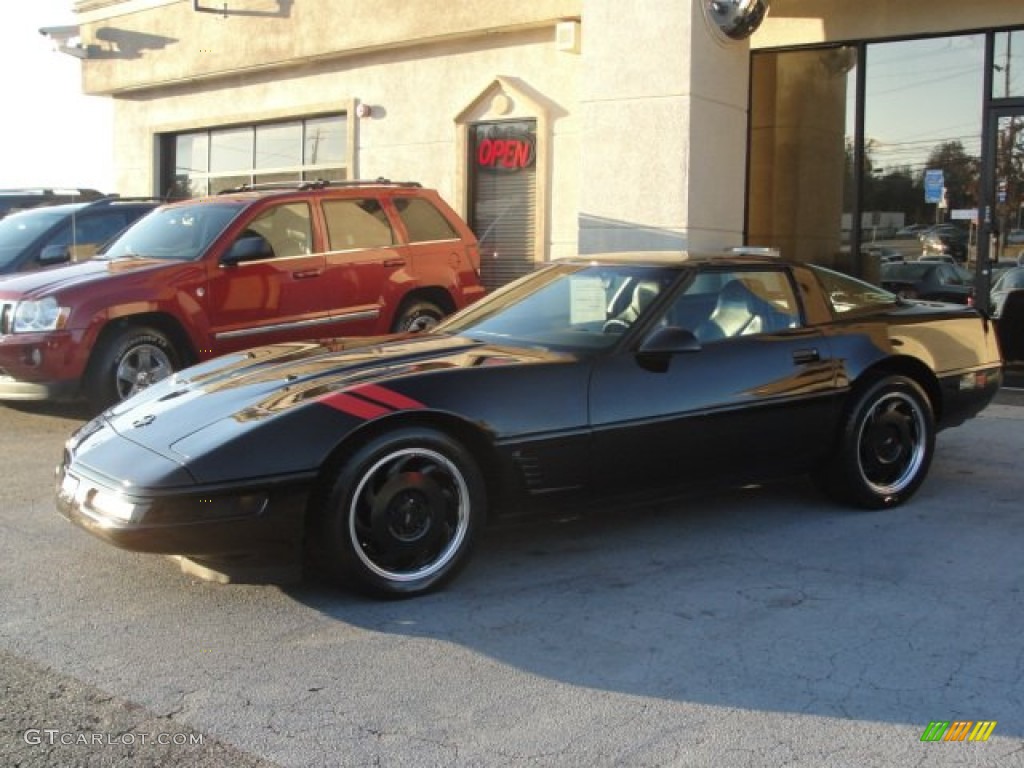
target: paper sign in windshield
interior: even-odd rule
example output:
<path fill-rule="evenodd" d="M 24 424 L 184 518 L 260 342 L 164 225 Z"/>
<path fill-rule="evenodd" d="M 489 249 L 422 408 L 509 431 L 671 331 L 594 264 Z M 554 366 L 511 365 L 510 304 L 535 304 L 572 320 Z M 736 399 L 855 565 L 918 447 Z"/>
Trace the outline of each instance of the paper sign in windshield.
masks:
<path fill-rule="evenodd" d="M 606 315 L 606 305 L 607 301 L 603 281 L 597 277 L 577 277 L 570 280 L 570 321 L 572 325 L 597 322 L 604 322 Z"/>

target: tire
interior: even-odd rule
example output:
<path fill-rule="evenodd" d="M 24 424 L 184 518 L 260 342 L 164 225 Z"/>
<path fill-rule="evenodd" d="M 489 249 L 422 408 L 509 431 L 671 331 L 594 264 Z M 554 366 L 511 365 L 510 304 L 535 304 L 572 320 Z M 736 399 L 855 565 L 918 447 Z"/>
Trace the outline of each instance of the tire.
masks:
<path fill-rule="evenodd" d="M 392 326 L 392 332 L 396 333 L 415 332 L 421 332 L 429 330 L 435 326 L 444 318 L 447 313 L 435 303 L 425 300 L 413 300 L 402 304 Z"/>
<path fill-rule="evenodd" d="M 486 496 L 483 476 L 468 450 L 445 434 L 429 428 L 407 428 L 383 434 L 369 441 L 339 467 L 313 512 L 307 543 L 315 565 L 332 580 L 381 596 L 410 597 L 430 592 L 450 580 L 466 564 L 486 514 Z"/>
<path fill-rule="evenodd" d="M 924 481 L 934 454 L 935 435 L 934 416 L 928 397 L 916 382 L 906 377 L 895 375 L 878 379 L 863 389 L 846 412 L 836 453 L 815 479 L 826 493 L 839 501 L 870 509 L 880 509 L 899 505 L 911 497 Z"/>
<path fill-rule="evenodd" d="M 94 354 L 86 376 L 85 389 L 87 398 L 92 408 L 98 412 L 129 397 L 156 382 L 167 377 L 180 368 L 180 356 L 169 339 L 160 331 L 147 327 L 128 327 L 105 340 Z"/>

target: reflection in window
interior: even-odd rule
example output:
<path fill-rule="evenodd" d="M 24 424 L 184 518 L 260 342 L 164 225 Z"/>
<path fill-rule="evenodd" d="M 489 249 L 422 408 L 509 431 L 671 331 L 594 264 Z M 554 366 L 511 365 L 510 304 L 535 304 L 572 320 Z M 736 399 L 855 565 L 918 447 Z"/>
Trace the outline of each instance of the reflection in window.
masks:
<path fill-rule="evenodd" d="M 317 167 L 336 167 L 344 164 L 346 149 L 345 145 L 346 139 L 345 123 L 336 117 L 327 117 L 312 119 L 305 121 L 305 128 L 303 161 L 306 166 Z"/>
<path fill-rule="evenodd" d="M 210 132 L 210 169 L 212 173 L 229 172 L 251 168 L 253 164 L 253 132 L 251 128 L 240 128 Z"/>
<path fill-rule="evenodd" d="M 844 202 L 844 164 L 849 162 L 847 139 L 848 109 L 856 90 L 857 52 L 852 46 L 822 49 L 755 54 L 752 72 L 750 160 L 748 199 L 748 242 L 753 245 L 776 247 L 784 256 L 802 261 L 831 264 L 841 258 L 840 225 Z"/>
<path fill-rule="evenodd" d="M 873 253 L 920 254 L 915 229 L 946 222 L 970 231 L 978 205 L 985 37 L 981 35 L 961 35 L 941 38 L 865 44 L 861 61 L 855 46 L 754 53 L 752 65 L 750 159 L 747 234 L 749 244 L 776 247 L 786 256 L 872 277 Z M 857 77 L 864 79 L 864 104 L 857 102 Z M 859 241 L 863 257 L 855 258 L 850 246 Z M 932 172 L 926 197 L 925 170 Z M 936 171 L 942 176 L 936 192 Z"/>
<path fill-rule="evenodd" d="M 994 212 L 997 231 L 1000 235 L 996 257 L 1003 257 L 1008 245 L 1019 245 L 1024 227 L 1024 115 L 1016 114 L 998 117 L 996 141 Z"/>
<path fill-rule="evenodd" d="M 1024 31 L 1019 30 L 1012 32 L 1000 32 L 995 35 L 995 45 L 993 67 L 993 98 L 1005 98 L 1024 97 Z"/>
<path fill-rule="evenodd" d="M 193 188 L 193 180 L 206 177 L 209 167 L 209 133 L 190 133 L 176 136 L 174 144 L 174 182 L 168 197 L 173 198 L 186 198 L 206 193 L 205 181 L 199 189 Z"/>
<path fill-rule="evenodd" d="M 257 126 L 255 130 L 255 156 L 253 167 L 260 170 L 283 168 L 294 168 L 302 164 L 302 127 L 300 122 Z"/>
<path fill-rule="evenodd" d="M 961 36 L 870 45 L 867 49 L 864 118 L 864 166 L 862 170 L 862 242 L 889 241 L 902 227 L 957 222 L 968 231 L 974 221 L 979 198 L 984 37 L 980 35 Z"/>

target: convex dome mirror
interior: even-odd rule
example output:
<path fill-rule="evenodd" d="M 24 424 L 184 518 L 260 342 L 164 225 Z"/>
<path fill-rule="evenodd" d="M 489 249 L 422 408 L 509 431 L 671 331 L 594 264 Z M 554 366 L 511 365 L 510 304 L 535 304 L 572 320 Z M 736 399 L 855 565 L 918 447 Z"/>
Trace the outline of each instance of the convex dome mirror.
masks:
<path fill-rule="evenodd" d="M 716 38 L 723 42 L 744 40 L 750 37 L 763 21 L 768 12 L 769 0 L 701 0 L 704 10 L 705 19 Z"/>

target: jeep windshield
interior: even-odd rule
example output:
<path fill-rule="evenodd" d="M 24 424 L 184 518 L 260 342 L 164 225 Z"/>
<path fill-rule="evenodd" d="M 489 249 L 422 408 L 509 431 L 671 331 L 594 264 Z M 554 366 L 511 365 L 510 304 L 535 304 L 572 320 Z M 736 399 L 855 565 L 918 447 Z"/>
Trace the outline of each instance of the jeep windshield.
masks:
<path fill-rule="evenodd" d="M 149 258 L 182 261 L 197 260 L 243 208 L 240 204 L 229 202 L 178 205 L 158 209 L 145 216 L 126 230 L 102 252 L 99 258 L 110 260 L 122 258 Z"/>

